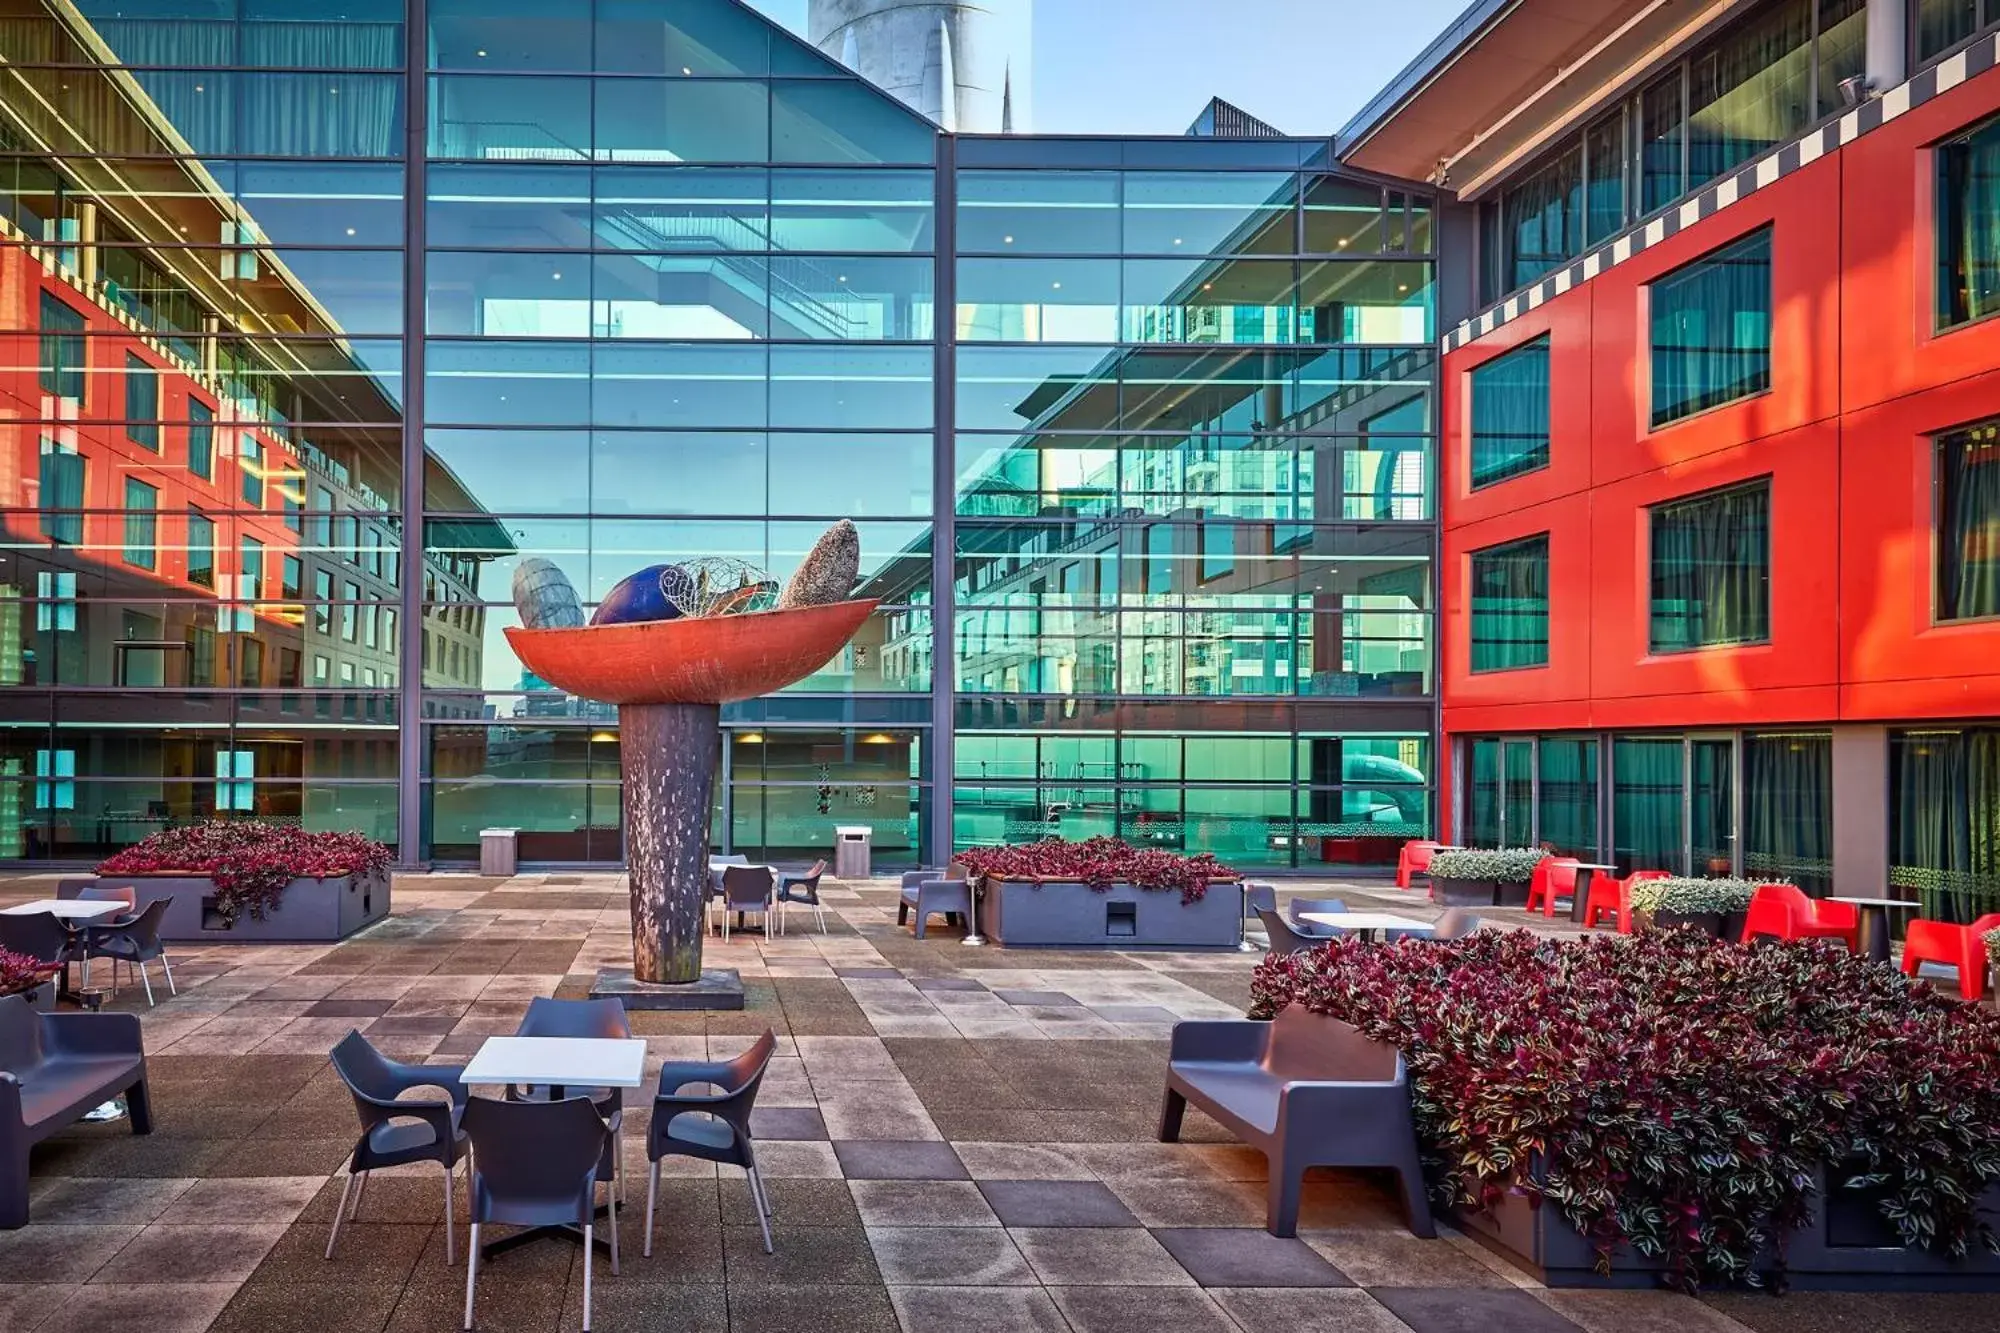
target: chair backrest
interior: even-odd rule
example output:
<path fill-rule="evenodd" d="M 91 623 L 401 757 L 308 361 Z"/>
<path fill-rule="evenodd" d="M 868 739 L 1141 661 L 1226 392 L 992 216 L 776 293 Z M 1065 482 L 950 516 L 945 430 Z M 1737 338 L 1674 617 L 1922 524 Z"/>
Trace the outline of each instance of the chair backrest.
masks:
<path fill-rule="evenodd" d="M 727 907 L 760 910 L 769 900 L 775 881 L 768 868 L 730 865 L 723 870 L 723 899 Z"/>
<path fill-rule="evenodd" d="M 769 1028 L 743 1052 L 727 1061 L 721 1085 L 724 1095 L 731 1096 L 754 1091 L 761 1083 L 775 1052 L 777 1044 L 774 1032 Z"/>
<path fill-rule="evenodd" d="M 501 1100 L 476 1096 L 468 1099 L 461 1123 L 473 1146 L 476 1177 L 472 1203 L 472 1221 L 499 1220 L 522 1225 L 546 1225 L 580 1221 L 592 1215 L 595 1172 L 611 1131 L 589 1098 L 579 1096 L 546 1102 Z"/>
<path fill-rule="evenodd" d="M 80 888 L 75 895 L 76 900 L 93 901 L 121 901 L 129 911 L 136 910 L 137 904 L 136 890 L 130 886 L 106 886 L 95 884 L 89 884 Z"/>
<path fill-rule="evenodd" d="M 1295 1004 L 1281 1011 L 1274 1020 L 1262 1064 L 1273 1076 L 1298 1080 L 1343 1080 L 1391 1082 L 1396 1078 L 1400 1054 L 1394 1046 L 1374 1041 L 1343 1020 L 1315 1013 Z"/>
<path fill-rule="evenodd" d="M 1288 903 L 1288 915 L 1293 922 L 1300 922 L 1302 914 L 1306 912 L 1344 912 L 1348 910 L 1344 900 L 1336 898 L 1301 898 L 1295 897 Z"/>
<path fill-rule="evenodd" d="M 357 1109 L 365 1124 L 373 1124 L 379 1117 L 374 1114 L 369 1102 L 394 1101 L 400 1093 L 401 1085 L 389 1063 L 359 1030 L 353 1030 L 331 1050 L 330 1059 L 336 1072 L 356 1100 Z"/>
<path fill-rule="evenodd" d="M 1434 924 L 1430 938 L 1437 940 L 1453 940 L 1469 936 L 1481 928 L 1482 922 L 1477 915 L 1464 908 L 1451 908 L 1441 915 Z"/>
<path fill-rule="evenodd" d="M 818 879 L 826 873 L 829 868 L 828 862 L 823 858 L 817 860 L 812 864 L 801 878 L 805 880 L 816 883 Z"/>
<path fill-rule="evenodd" d="M 157 898 L 149 901 L 134 919 L 117 927 L 117 933 L 130 939 L 143 950 L 157 945 L 161 922 L 172 901 L 166 898 Z"/>
<path fill-rule="evenodd" d="M 1402 856 L 1412 871 L 1423 871 L 1427 870 L 1433 857 L 1442 845 L 1434 841 L 1422 840 L 1414 840 L 1404 843 Z"/>
<path fill-rule="evenodd" d="M 1989 913 L 1979 917 L 1972 922 L 1967 929 L 1974 940 L 1979 941 L 1988 933 L 2000 929 L 2000 913 Z"/>
<path fill-rule="evenodd" d="M 1546 892 L 1556 895 L 1573 894 L 1580 869 L 1580 861 L 1570 857 L 1549 856 L 1544 858 L 1536 867 L 1536 876 L 1541 879 Z"/>
<path fill-rule="evenodd" d="M 1257 914 L 1266 930 L 1272 952 L 1278 954 L 1291 954 L 1311 949 L 1324 942 L 1299 933 L 1275 910 L 1260 908 Z"/>
<path fill-rule="evenodd" d="M 63 958 L 71 943 L 70 933 L 53 913 L 42 912 L 23 915 L 0 914 L 0 948 L 30 956 L 45 962 L 56 962 Z"/>
<path fill-rule="evenodd" d="M 26 1075 L 41 1065 L 45 1058 L 42 1040 L 42 1025 L 40 1016 L 32 1007 L 24 995 L 0 996 L 0 1067 L 18 1076 Z"/>
<path fill-rule="evenodd" d="M 1243 886 L 1246 918 L 1255 918 L 1260 911 L 1268 910 L 1275 911 L 1277 907 L 1275 886 L 1268 883 L 1256 882 L 1246 882 Z"/>
<path fill-rule="evenodd" d="M 1813 908 L 1811 902 L 1803 891 L 1794 885 L 1777 883 L 1760 883 L 1753 890 L 1752 904 L 1769 902 L 1781 904 L 1797 920 L 1810 922 L 1813 918 Z"/>
<path fill-rule="evenodd" d="M 614 998 L 590 999 L 558 999 L 547 997 L 533 997 L 517 1030 L 517 1036 L 621 1039 L 632 1037 L 627 1013 L 622 1002 Z"/>

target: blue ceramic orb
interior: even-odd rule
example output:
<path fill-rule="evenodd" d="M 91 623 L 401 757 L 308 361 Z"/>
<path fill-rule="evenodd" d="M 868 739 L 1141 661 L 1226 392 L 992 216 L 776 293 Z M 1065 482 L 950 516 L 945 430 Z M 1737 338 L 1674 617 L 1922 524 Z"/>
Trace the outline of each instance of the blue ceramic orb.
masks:
<path fill-rule="evenodd" d="M 597 608 L 591 619 L 593 625 L 633 623 L 677 619 L 681 613 L 668 599 L 667 588 L 681 572 L 676 565 L 662 564 L 647 567 L 621 580 L 606 596 Z"/>

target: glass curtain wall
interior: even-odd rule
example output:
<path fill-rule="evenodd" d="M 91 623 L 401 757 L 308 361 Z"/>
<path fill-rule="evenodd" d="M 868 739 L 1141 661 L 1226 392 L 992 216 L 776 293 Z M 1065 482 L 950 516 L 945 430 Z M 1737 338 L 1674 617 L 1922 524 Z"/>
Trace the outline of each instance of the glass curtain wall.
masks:
<path fill-rule="evenodd" d="M 2000 0 L 1910 0 L 1910 17 L 1915 58 L 1919 64 L 1931 61 L 1961 46 L 1984 27 L 2000 24 Z"/>
<path fill-rule="evenodd" d="M 1649 285 L 1651 424 L 1654 430 L 1720 405 L 1769 390 L 1770 386 L 1772 293 L 1771 278 L 1771 233 L 1767 228 L 1688 265 Z"/>
<path fill-rule="evenodd" d="M 1828 733 L 1758 733 L 1743 737 L 1744 807 L 1743 850 L 1744 873 L 1751 877 L 1789 880 L 1817 897 L 1831 892 L 1833 843 L 1832 740 Z"/>
<path fill-rule="evenodd" d="M 1636 869 L 1655 869 L 1685 874 L 1686 856 L 1684 817 L 1684 743 L 1680 737 L 1617 737 L 1612 744 L 1612 861 L 1621 877 Z"/>
<path fill-rule="evenodd" d="M 1535 844 L 1548 846 L 1558 854 L 1595 862 L 1599 848 L 1599 742 L 1596 738 L 1542 737 L 1537 742 L 1537 800 Z"/>
<path fill-rule="evenodd" d="M 1890 733 L 1891 884 L 1918 893 L 1924 917 L 1964 922 L 2000 909 L 2000 729 L 1984 728 L 1916 729 Z"/>
<path fill-rule="evenodd" d="M 1432 275 L 1429 201 L 1314 166 L 1324 146 L 1285 141 L 1164 145 L 961 139 L 956 178 L 954 659 L 957 706 L 955 838 L 961 847 L 1043 832 L 1117 832 L 1251 866 L 1392 862 L 1396 840 L 1427 824 L 1429 769 L 1417 712 L 1431 696 Z M 1025 738 L 1024 723 L 1039 718 L 1070 736 Z"/>

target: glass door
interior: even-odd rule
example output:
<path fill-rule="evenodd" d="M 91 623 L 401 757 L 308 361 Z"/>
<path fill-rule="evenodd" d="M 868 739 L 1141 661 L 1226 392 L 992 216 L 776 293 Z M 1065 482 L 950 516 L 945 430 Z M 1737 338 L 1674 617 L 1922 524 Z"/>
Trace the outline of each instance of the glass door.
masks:
<path fill-rule="evenodd" d="M 1679 737 L 1617 737 L 1612 746 L 1613 861 L 1620 876 L 1641 868 L 1682 872 L 1686 856 L 1685 822 L 1684 743 Z"/>
<path fill-rule="evenodd" d="M 1515 847 L 1532 846 L 1534 837 L 1535 775 L 1534 741 L 1530 740 L 1507 740 L 1502 742 L 1502 831 L 1501 845 Z"/>
<path fill-rule="evenodd" d="M 1697 876 L 1731 875 L 1737 872 L 1736 848 L 1737 844 L 1734 767 L 1736 742 L 1729 736 L 1694 736 L 1688 740 L 1688 831 L 1687 872 Z"/>

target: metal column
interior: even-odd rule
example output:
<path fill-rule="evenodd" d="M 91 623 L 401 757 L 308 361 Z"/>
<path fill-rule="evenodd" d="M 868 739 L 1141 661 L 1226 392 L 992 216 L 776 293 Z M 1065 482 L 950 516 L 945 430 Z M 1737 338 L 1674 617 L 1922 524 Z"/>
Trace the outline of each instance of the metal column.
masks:
<path fill-rule="evenodd" d="M 933 633 L 929 765 L 931 788 L 927 849 L 920 849 L 923 859 L 938 866 L 948 863 L 953 849 L 954 690 L 955 686 L 953 571 L 955 543 L 955 182 L 956 138 L 942 132 L 937 138 L 934 241 L 935 249 L 934 309 L 933 546 L 931 566 Z"/>
<path fill-rule="evenodd" d="M 405 294 L 402 367 L 403 380 L 399 645 L 398 864 L 413 869 L 429 861 L 425 809 L 423 733 L 423 576 L 424 381 L 425 269 L 424 234 L 425 166 L 427 149 L 426 0 L 405 0 Z"/>

